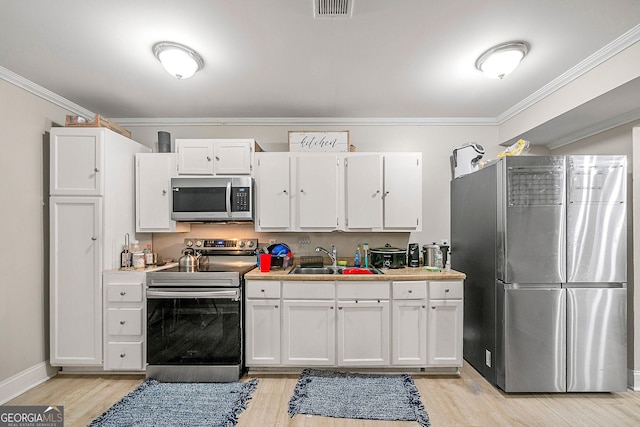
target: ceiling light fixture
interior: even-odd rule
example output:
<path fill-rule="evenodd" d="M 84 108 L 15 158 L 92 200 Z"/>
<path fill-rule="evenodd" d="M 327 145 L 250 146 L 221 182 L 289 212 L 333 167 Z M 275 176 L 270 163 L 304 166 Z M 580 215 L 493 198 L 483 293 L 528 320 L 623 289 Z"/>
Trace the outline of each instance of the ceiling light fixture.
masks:
<path fill-rule="evenodd" d="M 526 42 L 518 41 L 512 41 L 492 47 L 481 55 L 476 62 L 476 68 L 484 73 L 489 77 L 501 79 L 515 70 L 515 69 L 528 52 L 529 46 Z"/>
<path fill-rule="evenodd" d="M 204 66 L 203 58 L 194 50 L 184 45 L 177 43 L 164 41 L 154 44 L 152 49 L 155 56 L 161 63 L 167 72 L 178 79 L 188 79 Z"/>

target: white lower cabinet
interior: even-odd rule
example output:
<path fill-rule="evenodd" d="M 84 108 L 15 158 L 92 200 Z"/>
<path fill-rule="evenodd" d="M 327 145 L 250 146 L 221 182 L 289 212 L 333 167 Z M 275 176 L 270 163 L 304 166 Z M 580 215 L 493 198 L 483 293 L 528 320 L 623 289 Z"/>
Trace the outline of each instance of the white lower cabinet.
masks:
<path fill-rule="evenodd" d="M 144 294 L 145 272 L 138 272 L 108 271 L 103 274 L 104 294 L 105 305 L 104 310 L 104 370 L 113 370 L 138 371 L 145 369 L 146 356 L 144 347 L 145 339 L 146 312 Z"/>
<path fill-rule="evenodd" d="M 389 365 L 390 355 L 390 321 L 389 298 L 389 282 L 338 282 L 337 287 L 337 324 L 338 328 L 337 337 L 337 347 L 338 355 L 337 362 L 339 366 L 376 366 Z"/>
<path fill-rule="evenodd" d="M 245 288 L 245 321 L 246 367 L 304 367 L 308 366 L 381 367 L 441 368 L 462 367 L 462 300 L 463 282 L 451 280 L 433 281 L 355 281 L 247 280 Z"/>
<path fill-rule="evenodd" d="M 392 310 L 392 364 L 406 366 L 425 366 L 427 359 L 427 281 L 392 282 L 393 303 Z"/>
<path fill-rule="evenodd" d="M 463 281 L 430 281 L 429 285 L 428 318 L 428 364 L 436 366 L 462 366 L 463 360 L 462 336 L 463 330 Z"/>
<path fill-rule="evenodd" d="M 311 287 L 308 282 L 286 281 L 282 284 L 283 309 L 282 316 L 282 364 L 293 366 L 329 366 L 335 364 L 335 282 L 315 282 Z"/>
<path fill-rule="evenodd" d="M 280 281 L 247 281 L 245 287 L 245 294 L 246 298 L 245 305 L 245 363 L 248 367 L 255 366 L 276 366 L 281 364 L 281 320 Z"/>

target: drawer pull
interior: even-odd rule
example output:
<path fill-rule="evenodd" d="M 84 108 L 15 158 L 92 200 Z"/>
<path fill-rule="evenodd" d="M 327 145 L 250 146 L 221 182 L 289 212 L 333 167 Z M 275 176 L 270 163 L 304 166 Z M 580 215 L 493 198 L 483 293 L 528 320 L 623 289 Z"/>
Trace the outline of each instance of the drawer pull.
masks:
<path fill-rule="evenodd" d="M 123 325 L 127 322 L 125 320 L 121 320 L 120 323 L 122 325 Z"/>
<path fill-rule="evenodd" d="M 412 292 L 411 288 L 410 290 L 409 288 L 408 293 L 411 294 Z"/>
<path fill-rule="evenodd" d="M 277 305 L 275 305 L 274 308 L 276 308 L 276 309 L 280 307 Z"/>
<path fill-rule="evenodd" d="M 120 356 L 120 358 L 125 358 L 126 356 L 126 354 L 125 353 L 121 353 Z"/>
<path fill-rule="evenodd" d="M 333 310 L 334 308 L 335 307 L 331 306 L 330 309 Z"/>
<path fill-rule="evenodd" d="M 261 289 L 261 292 L 263 293 L 266 291 L 263 289 Z"/>
<path fill-rule="evenodd" d="M 121 291 L 120 294 L 121 296 L 125 296 L 126 294 L 126 292 L 125 291 Z"/>
<path fill-rule="evenodd" d="M 448 293 L 450 290 L 449 289 L 445 289 L 445 293 Z"/>
<path fill-rule="evenodd" d="M 436 309 L 436 306 L 433 306 L 430 308 L 435 309 Z"/>
<path fill-rule="evenodd" d="M 427 307 L 424 305 L 422 305 L 423 310 L 425 308 Z"/>

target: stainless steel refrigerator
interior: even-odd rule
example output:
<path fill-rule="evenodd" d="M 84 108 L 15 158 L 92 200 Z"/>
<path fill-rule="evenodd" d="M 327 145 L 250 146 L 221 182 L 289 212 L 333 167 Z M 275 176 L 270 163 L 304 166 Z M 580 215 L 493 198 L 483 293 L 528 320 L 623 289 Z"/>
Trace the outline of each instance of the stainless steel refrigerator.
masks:
<path fill-rule="evenodd" d="M 507 392 L 624 391 L 627 383 L 626 294 L 626 156 L 524 156 L 504 158 L 493 162 L 476 172 L 454 179 L 451 184 L 452 267 L 467 274 L 464 299 L 464 358 L 488 380 Z"/>

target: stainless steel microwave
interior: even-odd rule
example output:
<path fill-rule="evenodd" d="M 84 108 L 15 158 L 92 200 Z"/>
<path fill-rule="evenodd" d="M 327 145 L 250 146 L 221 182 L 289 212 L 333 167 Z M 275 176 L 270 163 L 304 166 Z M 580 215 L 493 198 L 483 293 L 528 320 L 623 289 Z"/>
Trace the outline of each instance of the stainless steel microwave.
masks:
<path fill-rule="evenodd" d="M 253 178 L 243 176 L 241 177 L 195 177 L 171 178 L 172 196 L 172 220 L 186 222 L 241 221 L 254 221 L 254 215 Z"/>

